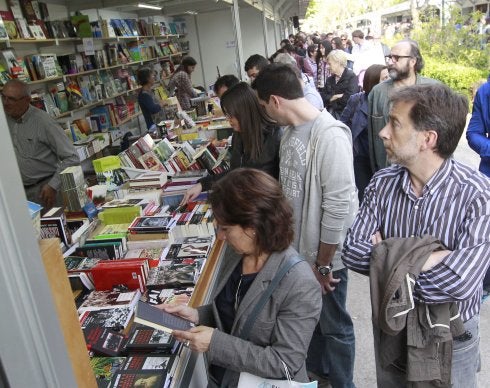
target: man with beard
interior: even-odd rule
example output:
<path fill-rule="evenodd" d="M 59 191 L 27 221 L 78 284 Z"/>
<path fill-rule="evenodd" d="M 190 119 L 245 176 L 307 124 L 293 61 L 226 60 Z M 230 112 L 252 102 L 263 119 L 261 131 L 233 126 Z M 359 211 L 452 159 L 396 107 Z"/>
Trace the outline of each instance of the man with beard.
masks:
<path fill-rule="evenodd" d="M 404 40 L 394 45 L 391 50 L 391 54 L 386 57 L 388 64 L 390 79 L 375 86 L 370 93 L 368 99 L 369 110 L 368 113 L 368 126 L 369 148 L 370 158 L 372 170 L 376 171 L 388 165 L 386 153 L 383 143 L 379 136 L 381 129 L 385 127 L 389 119 L 389 113 L 390 107 L 389 98 L 393 90 L 405 86 L 411 86 L 417 84 L 422 84 L 437 83 L 438 81 L 420 76 L 419 74 L 423 68 L 424 62 L 417 43 L 411 40 Z"/>

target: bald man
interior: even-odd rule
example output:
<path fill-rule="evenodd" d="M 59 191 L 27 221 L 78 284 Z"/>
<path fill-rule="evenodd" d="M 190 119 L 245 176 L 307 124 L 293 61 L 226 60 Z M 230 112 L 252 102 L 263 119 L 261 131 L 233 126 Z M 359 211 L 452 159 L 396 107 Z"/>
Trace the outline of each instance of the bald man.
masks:
<path fill-rule="evenodd" d="M 1 93 L 2 101 L 8 125 L 27 199 L 42 205 L 46 211 L 55 205 L 61 205 L 61 198 L 59 194 L 61 186 L 60 173 L 67 167 L 80 164 L 78 155 L 72 143 L 58 123 L 44 111 L 30 105 L 31 98 L 27 84 L 18 80 L 11 80 L 6 83 Z"/>

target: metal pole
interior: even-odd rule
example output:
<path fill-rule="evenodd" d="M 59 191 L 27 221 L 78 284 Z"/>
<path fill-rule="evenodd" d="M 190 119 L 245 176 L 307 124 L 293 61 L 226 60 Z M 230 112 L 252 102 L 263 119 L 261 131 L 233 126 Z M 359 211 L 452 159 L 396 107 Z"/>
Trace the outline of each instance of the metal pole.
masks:
<path fill-rule="evenodd" d="M 236 65 L 238 68 L 238 74 L 240 75 L 240 79 L 245 79 L 245 74 L 243 66 L 244 63 L 242 42 L 241 31 L 240 18 L 239 11 L 238 0 L 233 0 L 233 7 L 231 8 L 235 38 L 236 46 Z"/>
<path fill-rule="evenodd" d="M 265 57 L 267 58 L 269 57 L 268 48 L 268 38 L 267 23 L 265 11 L 265 6 L 263 1 L 262 6 L 262 13 L 263 33 L 264 41 Z"/>

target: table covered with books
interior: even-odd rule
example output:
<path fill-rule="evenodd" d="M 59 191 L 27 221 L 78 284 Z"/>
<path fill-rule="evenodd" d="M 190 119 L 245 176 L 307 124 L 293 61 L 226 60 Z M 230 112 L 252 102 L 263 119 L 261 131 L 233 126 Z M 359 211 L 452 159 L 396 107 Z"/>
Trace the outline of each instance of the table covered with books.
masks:
<path fill-rule="evenodd" d="M 117 156 L 119 163 L 112 158 L 97 164 L 98 185 L 105 185 L 105 198 L 86 198 L 84 181 L 77 170 L 72 168 L 61 174 L 65 189 L 65 209 L 52 209 L 41 220 L 41 238 L 59 237 L 64 260 L 88 354 L 98 386 L 129 387 L 145 382 L 146 386 L 157 387 L 188 386 L 195 375 L 196 364 L 203 370 L 203 361 L 171 336 L 174 320 L 157 319 L 143 312 L 154 311 L 155 305 L 163 303 L 189 303 L 193 308 L 208 302 L 219 267 L 224 247 L 223 242 L 215 240 L 212 210 L 206 202 L 206 193 L 185 205 L 179 206 L 183 193 L 201 177 L 226 170 L 226 160 L 213 144 L 205 142 L 196 149 L 188 141 L 175 145 L 166 140 L 148 145 L 149 138 L 140 138 L 134 145 L 146 157 L 137 157 L 143 167 L 122 178 L 122 182 L 116 182 L 124 172 L 124 155 Z M 181 167 L 172 171 L 165 169 L 165 165 Z M 198 162 L 203 154 L 208 162 Z M 187 158 L 187 165 L 181 164 L 183 157 Z M 157 159 L 151 163 L 145 163 L 153 157 Z M 197 373 L 202 376 L 205 371 L 201 370 Z"/>

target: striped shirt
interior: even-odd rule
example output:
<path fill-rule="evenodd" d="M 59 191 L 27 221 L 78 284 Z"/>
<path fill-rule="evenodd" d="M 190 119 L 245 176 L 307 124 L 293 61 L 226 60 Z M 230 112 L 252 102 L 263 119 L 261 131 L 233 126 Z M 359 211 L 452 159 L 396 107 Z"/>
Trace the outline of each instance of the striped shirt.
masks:
<path fill-rule="evenodd" d="M 415 298 L 426 303 L 440 303 L 457 301 L 464 322 L 479 313 L 482 293 L 482 280 L 490 263 L 490 180 L 475 170 L 452 159 L 447 159 L 424 187 L 422 194 L 418 199 L 411 188 L 409 173 L 404 167 L 394 165 L 376 173 L 366 190 L 362 206 L 345 240 L 342 260 L 349 269 L 364 274 L 369 274 L 370 257 L 372 249 L 371 237 L 376 231 L 380 232 L 383 238 L 431 235 L 439 239 L 452 252 L 441 262 L 428 271 L 420 273 L 415 288 Z"/>

